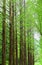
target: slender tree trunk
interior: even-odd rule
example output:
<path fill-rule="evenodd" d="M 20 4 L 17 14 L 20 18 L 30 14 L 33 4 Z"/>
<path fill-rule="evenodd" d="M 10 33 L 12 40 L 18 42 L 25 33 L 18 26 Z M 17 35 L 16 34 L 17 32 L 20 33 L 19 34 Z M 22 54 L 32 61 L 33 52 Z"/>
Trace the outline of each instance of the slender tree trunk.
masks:
<path fill-rule="evenodd" d="M 3 32 L 2 36 L 3 40 L 2 41 L 2 65 L 6 65 L 6 3 L 5 5 L 6 1 L 7 0 L 3 0 L 3 23 L 2 21 L 3 25 L 3 29 L 2 34 Z"/>
<path fill-rule="evenodd" d="M 24 44 L 23 39 L 23 17 L 22 16 L 23 14 L 22 9 L 23 11 L 22 7 L 23 3 L 22 5 L 23 1 L 21 0 L 20 1 L 20 65 L 24 65 L 24 46 L 23 42 Z"/>
<path fill-rule="evenodd" d="M 26 24 L 25 17 L 25 0 L 24 1 L 24 65 L 26 65 L 26 31 L 25 22 Z"/>
<path fill-rule="evenodd" d="M 9 57 L 9 65 L 13 65 L 14 55 L 14 9 L 13 0 L 10 0 L 9 5 L 9 11 L 10 19 L 9 17 L 10 23 L 10 44 Z"/>
<path fill-rule="evenodd" d="M 31 65 L 30 61 L 31 63 L 30 53 L 29 42 L 28 44 L 28 65 Z"/>
<path fill-rule="evenodd" d="M 33 49 L 32 47 L 33 55 L 33 65 L 34 65 L 34 33 L 33 36 Z"/>
<path fill-rule="evenodd" d="M 33 45 L 33 47 L 32 47 L 32 44 L 30 39 L 31 39 L 31 33 L 28 41 L 30 42 L 28 43 L 28 65 L 34 65 L 34 45 Z M 33 44 L 34 44 L 34 43 Z"/>
<path fill-rule="evenodd" d="M 13 65 L 14 65 L 14 2 L 12 2 L 12 13 L 13 11 L 12 15 L 13 27 Z"/>
<path fill-rule="evenodd" d="M 15 17 L 14 28 L 14 65 L 18 65 L 18 60 L 17 62 L 18 59 L 18 57 L 17 46 L 18 48 L 17 43 L 17 14 L 16 9 L 17 11 L 16 6 L 16 0 L 15 1 Z"/>
<path fill-rule="evenodd" d="M 32 58 L 31 47 L 31 41 L 30 40 L 31 38 L 29 36 L 29 40 L 27 41 L 29 41 L 28 46 L 28 65 L 32 65 Z M 30 34 L 30 36 L 31 36 L 31 35 Z"/>

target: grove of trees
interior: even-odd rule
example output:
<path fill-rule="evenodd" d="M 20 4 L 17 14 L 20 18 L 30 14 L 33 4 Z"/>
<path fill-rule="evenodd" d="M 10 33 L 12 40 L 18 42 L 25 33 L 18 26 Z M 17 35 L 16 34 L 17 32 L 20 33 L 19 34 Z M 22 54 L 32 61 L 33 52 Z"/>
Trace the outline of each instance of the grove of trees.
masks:
<path fill-rule="evenodd" d="M 42 0 L 0 0 L 0 65 L 42 65 Z"/>

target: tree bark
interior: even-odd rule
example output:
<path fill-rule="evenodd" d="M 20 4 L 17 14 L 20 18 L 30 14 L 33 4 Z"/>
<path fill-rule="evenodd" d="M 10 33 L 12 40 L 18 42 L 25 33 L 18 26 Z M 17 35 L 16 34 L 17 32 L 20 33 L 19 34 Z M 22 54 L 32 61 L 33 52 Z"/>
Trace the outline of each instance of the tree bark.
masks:
<path fill-rule="evenodd" d="M 23 1 L 21 0 L 20 1 L 20 65 L 24 65 L 24 46 L 23 42 L 24 44 L 23 39 L 23 19 L 22 14 L 23 16 L 23 12 L 22 9 L 23 11 L 22 7 L 23 3 L 22 5 Z"/>
<path fill-rule="evenodd" d="M 14 13 L 15 11 L 15 16 L 14 27 L 14 65 L 18 65 L 18 51 L 17 46 L 18 48 L 17 43 L 17 14 L 16 9 L 17 11 L 16 4 L 16 0 L 15 1 L 14 5 L 15 3 L 15 8 L 14 6 L 15 10 Z"/>
<path fill-rule="evenodd" d="M 24 1 L 24 65 L 26 65 L 26 31 L 25 22 L 26 24 L 25 17 L 25 0 Z"/>
<path fill-rule="evenodd" d="M 9 55 L 9 65 L 13 65 L 14 55 L 14 5 L 13 0 L 10 0 L 9 5 L 9 11 L 10 19 L 9 17 L 10 23 L 10 42 Z"/>
<path fill-rule="evenodd" d="M 28 65 L 34 65 L 34 42 L 33 44 L 33 48 L 32 45 L 30 38 L 31 39 L 31 35 L 30 33 L 30 37 L 28 35 L 29 38 L 28 43 Z"/>
<path fill-rule="evenodd" d="M 6 65 L 6 3 L 5 5 L 6 1 L 7 0 L 3 0 L 3 23 L 2 21 L 3 25 L 2 29 L 3 27 L 2 34 L 2 65 Z"/>

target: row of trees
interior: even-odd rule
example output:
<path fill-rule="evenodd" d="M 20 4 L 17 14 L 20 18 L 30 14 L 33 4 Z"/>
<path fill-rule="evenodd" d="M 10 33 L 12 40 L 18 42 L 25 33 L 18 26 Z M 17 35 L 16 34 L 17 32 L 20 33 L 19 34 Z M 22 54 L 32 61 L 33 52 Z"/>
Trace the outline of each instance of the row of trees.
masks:
<path fill-rule="evenodd" d="M 17 20 L 16 20 L 16 17 L 17 17 L 16 7 L 17 5 L 16 5 L 16 1 L 15 1 L 15 4 L 14 1 L 12 0 L 9 1 L 9 25 L 10 27 L 9 27 L 10 36 L 9 39 L 10 39 L 10 48 L 9 48 L 9 65 L 18 65 L 18 51 L 17 51 Z M 26 65 L 26 30 L 25 30 L 25 0 L 23 1 L 22 0 L 20 1 L 20 11 L 19 12 L 20 12 L 20 65 Z M 5 30 L 6 30 L 6 0 L 3 0 L 3 42 L 2 42 L 2 65 L 6 65 L 6 31 Z M 30 48 L 28 47 L 28 61 L 29 61 L 28 64 L 30 65 L 31 64 L 33 65 L 34 62 L 33 61 L 35 60 L 33 59 L 32 53 L 30 52 Z M 29 45 L 28 45 L 29 46 Z M 31 45 L 30 45 L 31 46 Z M 33 59 L 33 60 L 32 59 Z"/>
<path fill-rule="evenodd" d="M 0 28 L 2 28 L 1 32 L 2 38 L 1 42 L 2 40 L 2 48 L 1 49 L 2 53 L 1 51 L 2 55 L 2 65 L 6 65 L 7 63 L 5 62 L 8 62 L 9 65 L 34 65 L 35 61 L 35 48 L 36 50 L 35 46 L 35 42 L 33 41 L 35 41 L 34 36 L 36 30 L 37 31 L 39 32 L 41 36 L 40 43 L 40 48 L 42 49 L 41 46 L 42 44 L 41 45 L 42 41 L 42 29 L 41 31 L 42 26 L 41 19 L 42 21 L 41 17 L 42 19 L 41 13 L 38 13 L 42 11 L 41 9 L 39 11 L 39 6 L 37 5 L 40 5 L 40 8 L 42 4 L 41 5 L 41 0 L 39 2 L 39 0 L 35 2 L 35 0 L 33 1 L 19 0 L 21 1 L 17 0 L 6 0 L 8 1 L 4 0 L 2 2 L 2 6 L 0 7 L 2 10 L 1 12 L 0 10 L 1 14 L 0 16 L 3 18 L 0 19 L 1 21 L 2 27 Z M 7 60 L 6 58 L 7 55 Z M 33 30 L 35 29 L 35 31 Z M 40 52 L 41 53 L 42 50 Z M 38 4 L 35 4 L 36 3 Z M 40 59 L 41 61 L 41 58 Z"/>

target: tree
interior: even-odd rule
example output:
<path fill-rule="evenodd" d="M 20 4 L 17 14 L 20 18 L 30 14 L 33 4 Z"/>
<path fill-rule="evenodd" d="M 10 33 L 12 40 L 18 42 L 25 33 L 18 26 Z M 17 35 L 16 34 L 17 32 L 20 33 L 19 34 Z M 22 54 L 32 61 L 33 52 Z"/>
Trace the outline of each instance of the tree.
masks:
<path fill-rule="evenodd" d="M 23 41 L 24 47 L 24 65 L 26 65 L 26 31 L 25 22 L 26 24 L 25 17 L 25 0 L 24 0 L 23 4 L 24 2 L 24 43 Z"/>
<path fill-rule="evenodd" d="M 33 42 L 34 38 L 32 34 L 32 31 L 28 33 L 28 65 L 34 65 L 34 40 Z"/>
<path fill-rule="evenodd" d="M 24 47 L 23 36 L 23 4 L 22 6 L 23 1 L 21 0 L 20 1 L 20 65 L 24 65 Z"/>
<path fill-rule="evenodd" d="M 3 19 L 2 24 L 3 22 L 3 26 L 2 29 L 3 27 L 2 34 L 2 65 L 6 65 L 6 0 L 3 0 Z"/>
<path fill-rule="evenodd" d="M 10 34 L 10 45 L 9 58 L 9 65 L 13 65 L 13 59 L 14 61 L 13 57 L 14 59 L 13 53 L 14 55 L 14 5 L 13 0 L 10 0 L 9 3 L 9 12 L 10 18 L 9 16 L 10 23 L 9 21 L 10 25 L 10 32 L 9 30 Z"/>
<path fill-rule="evenodd" d="M 14 15 L 15 13 L 14 17 L 15 15 L 14 27 L 14 65 L 18 65 L 18 50 L 17 46 L 18 48 L 17 41 L 17 10 L 16 5 L 17 1 L 15 0 L 14 6 L 15 4 L 14 9 L 15 7 L 14 12 L 15 12 Z"/>

